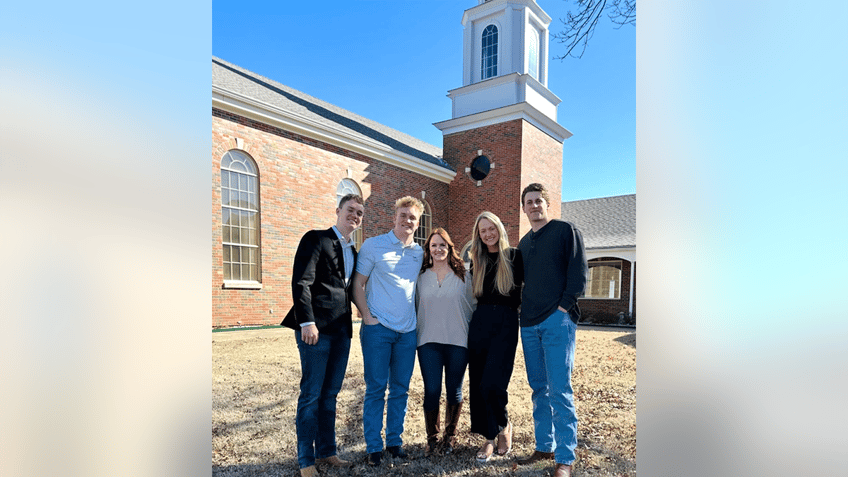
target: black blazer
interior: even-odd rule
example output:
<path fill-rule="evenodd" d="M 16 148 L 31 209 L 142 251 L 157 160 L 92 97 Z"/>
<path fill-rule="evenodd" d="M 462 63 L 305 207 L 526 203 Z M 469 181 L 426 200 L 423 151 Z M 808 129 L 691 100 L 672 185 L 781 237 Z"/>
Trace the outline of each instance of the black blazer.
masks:
<path fill-rule="evenodd" d="M 302 237 L 294 258 L 292 277 L 292 294 L 294 305 L 280 325 L 299 330 L 301 323 L 314 322 L 320 333 L 334 334 L 343 332 L 352 337 L 350 284 L 346 287 L 344 277 L 345 272 L 343 247 L 335 232 L 332 228 L 325 230 L 311 230 Z M 354 247 L 354 272 L 357 253 Z M 354 281 L 351 275 L 350 283 Z"/>

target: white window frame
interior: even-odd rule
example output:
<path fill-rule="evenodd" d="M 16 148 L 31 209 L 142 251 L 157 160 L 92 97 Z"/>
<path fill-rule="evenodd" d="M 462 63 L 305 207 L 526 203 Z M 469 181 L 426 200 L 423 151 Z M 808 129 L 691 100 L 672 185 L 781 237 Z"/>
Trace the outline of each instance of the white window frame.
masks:
<path fill-rule="evenodd" d="M 424 246 L 429 235 L 432 230 L 432 215 L 430 207 L 426 200 L 422 200 L 425 210 L 422 211 L 418 227 L 415 232 L 414 237 L 415 242 L 419 244 L 422 248 Z"/>
<path fill-rule="evenodd" d="M 539 46 L 540 40 L 538 31 L 534 28 L 531 27 L 528 31 L 528 72 L 534 79 L 539 80 Z"/>
<path fill-rule="evenodd" d="M 223 283 L 224 288 L 262 289 L 261 279 L 262 275 L 261 264 L 261 238 L 260 186 L 258 167 L 252 157 L 243 150 L 231 149 L 222 157 L 220 182 L 221 198 L 222 262 L 224 278 Z M 240 236 L 243 231 L 250 233 L 251 228 L 255 234 L 255 243 L 245 243 L 241 240 L 233 241 L 228 236 L 226 227 L 230 227 L 230 234 L 234 225 L 226 223 L 225 212 L 232 217 L 231 212 L 237 212 L 241 220 L 242 213 L 255 214 L 254 226 L 242 227 L 240 222 L 237 226 Z M 226 257 L 227 247 L 230 247 L 230 254 L 235 247 L 239 250 L 240 261 L 236 262 L 240 265 L 238 278 L 227 278 L 227 267 L 235 263 L 230 255 L 230 261 Z M 248 202 L 231 205 L 227 199 L 233 190 L 247 193 Z M 240 181 L 243 175 L 247 180 L 248 184 L 244 192 L 239 185 L 234 190 L 231 180 L 234 176 Z M 247 170 L 223 165 L 228 155 L 232 156 L 232 161 L 242 163 Z M 245 276 L 240 268 L 245 265 L 255 266 L 255 277 Z M 242 251 L 253 252 L 254 261 L 248 256 L 247 261 L 241 259 Z M 254 202 L 249 202 L 252 194 Z"/>
<path fill-rule="evenodd" d="M 581 299 L 594 300 L 621 300 L 621 286 L 623 271 L 623 261 L 619 260 L 597 260 L 597 261 L 588 261 L 589 273 L 587 281 L 586 289 Z M 591 292 L 591 289 L 593 272 L 592 268 L 607 267 L 617 269 L 618 273 L 618 279 L 614 281 L 613 287 L 608 287 L 607 291 L 613 291 L 616 296 L 611 297 L 607 296 L 592 296 L 586 295 Z"/>
<path fill-rule="evenodd" d="M 344 178 L 339 183 L 336 190 L 337 200 L 337 208 L 339 207 L 341 198 L 349 194 L 356 194 L 362 197 L 362 192 L 355 180 L 348 178 Z M 357 250 L 360 249 L 364 240 L 364 235 L 362 225 L 353 232 L 352 236 Z"/>
<path fill-rule="evenodd" d="M 481 41 L 481 71 L 481 81 L 498 76 L 499 39 L 499 28 L 494 24 L 489 24 L 484 28 L 480 37 Z M 493 53 L 487 56 L 487 47 L 485 44 L 485 39 L 490 36 L 494 36 L 493 44 L 489 46 L 493 49 Z M 487 67 L 486 62 L 487 58 L 493 58 L 492 65 Z"/>

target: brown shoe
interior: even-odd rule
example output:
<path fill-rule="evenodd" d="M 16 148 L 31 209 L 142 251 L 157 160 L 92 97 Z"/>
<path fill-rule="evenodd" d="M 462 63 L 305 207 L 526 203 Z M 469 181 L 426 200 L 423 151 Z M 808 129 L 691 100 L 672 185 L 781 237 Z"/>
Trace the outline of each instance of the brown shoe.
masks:
<path fill-rule="evenodd" d="M 301 477 L 318 477 L 319 475 L 314 465 L 303 468 L 300 469 Z"/>
<path fill-rule="evenodd" d="M 337 455 L 333 455 L 325 458 L 320 458 L 316 459 L 316 464 L 325 464 L 333 467 L 344 468 L 348 468 L 354 466 L 351 462 L 340 459 Z"/>
<path fill-rule="evenodd" d="M 564 464 L 557 464 L 553 477 L 571 477 L 572 473 L 572 466 Z"/>
<path fill-rule="evenodd" d="M 535 450 L 532 454 L 527 457 L 518 459 L 517 462 L 520 465 L 526 465 L 545 460 L 554 460 L 554 454 L 552 453 Z"/>

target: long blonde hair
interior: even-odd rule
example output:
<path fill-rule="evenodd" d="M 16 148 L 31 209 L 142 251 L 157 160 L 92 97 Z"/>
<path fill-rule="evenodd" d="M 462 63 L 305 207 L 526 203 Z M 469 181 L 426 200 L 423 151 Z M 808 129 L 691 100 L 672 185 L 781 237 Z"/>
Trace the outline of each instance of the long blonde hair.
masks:
<path fill-rule="evenodd" d="M 477 216 L 473 229 L 471 240 L 470 256 L 472 261 L 473 272 L 473 292 L 476 297 L 482 297 L 484 277 L 486 273 L 488 246 L 480 239 L 479 226 L 481 219 L 486 219 L 495 225 L 499 233 L 498 248 L 498 264 L 495 279 L 496 290 L 502 295 L 508 295 L 515 285 L 512 268 L 508 255 L 509 243 L 504 226 L 499 218 L 491 212 L 485 211 Z"/>

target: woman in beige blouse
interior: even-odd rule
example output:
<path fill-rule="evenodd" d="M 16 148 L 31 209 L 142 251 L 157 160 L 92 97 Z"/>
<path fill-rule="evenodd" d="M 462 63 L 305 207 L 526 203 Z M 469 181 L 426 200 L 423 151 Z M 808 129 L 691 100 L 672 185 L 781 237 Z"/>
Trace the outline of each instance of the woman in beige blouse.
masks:
<path fill-rule="evenodd" d="M 416 296 L 417 316 L 418 358 L 424 384 L 424 397 L 425 425 L 427 436 L 426 456 L 437 452 L 440 423 L 439 404 L 441 393 L 441 383 L 444 375 L 447 402 L 442 447 L 445 453 L 451 453 L 455 444 L 456 429 L 462 407 L 462 385 L 468 360 L 467 341 L 469 320 L 476 304 L 470 279 L 450 237 L 444 229 L 436 228 L 429 236 L 425 244 L 422 271 L 418 279 Z"/>

